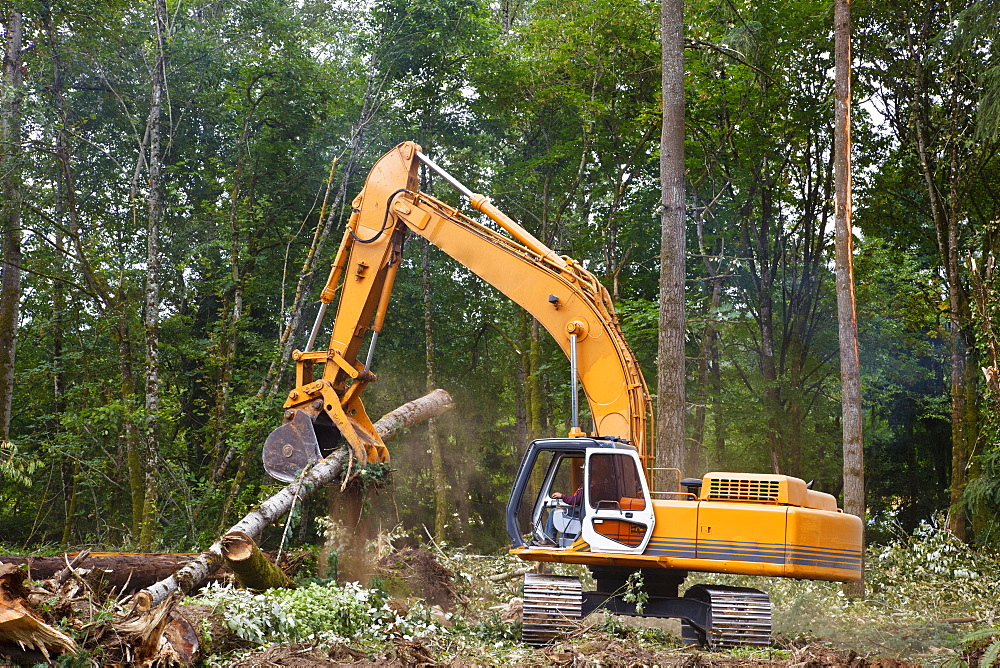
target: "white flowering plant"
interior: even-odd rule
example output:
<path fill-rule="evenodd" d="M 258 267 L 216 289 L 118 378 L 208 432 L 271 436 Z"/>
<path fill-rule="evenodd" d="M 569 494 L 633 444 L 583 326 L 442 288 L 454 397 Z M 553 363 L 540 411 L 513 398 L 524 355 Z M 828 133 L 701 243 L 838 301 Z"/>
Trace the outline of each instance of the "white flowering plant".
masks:
<path fill-rule="evenodd" d="M 197 597 L 196 602 L 212 605 L 221 612 L 228 627 L 241 638 L 260 644 L 306 640 L 331 641 L 384 641 L 392 637 L 401 637 L 408 640 L 433 634 L 439 627 L 426 606 L 418 602 L 411 605 L 403 615 L 392 606 L 386 593 L 378 588 L 365 588 L 357 583 L 338 584 L 333 582 L 322 584 L 313 583 L 296 589 L 280 589 L 257 593 L 225 586 L 209 586 Z"/>

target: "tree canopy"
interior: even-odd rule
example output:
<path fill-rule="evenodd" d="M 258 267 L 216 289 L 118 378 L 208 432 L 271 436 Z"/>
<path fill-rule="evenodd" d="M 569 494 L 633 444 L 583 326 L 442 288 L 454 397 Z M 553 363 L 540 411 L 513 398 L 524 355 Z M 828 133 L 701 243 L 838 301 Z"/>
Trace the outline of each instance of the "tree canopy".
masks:
<path fill-rule="evenodd" d="M 660 241 L 660 5 L 643 0 L 504 0 L 380 0 L 362 4 L 322 0 L 23 2 L 0 8 L 5 58 L 0 101 L 3 252 L 0 339 L 15 361 L 8 383 L 0 360 L 0 400 L 10 400 L 9 424 L 0 425 L 0 539 L 12 546 L 101 544 L 177 550 L 200 546 L 269 491 L 259 449 L 281 417 L 281 399 L 292 383 L 289 352 L 305 345 L 325 271 L 370 164 L 407 138 L 557 251 L 580 260 L 608 289 L 647 379 L 656 378 Z M 855 256 L 870 527 L 911 529 L 938 510 L 950 513 L 952 530 L 970 540 L 995 541 L 1000 498 L 1000 376 L 996 258 L 1000 215 L 1000 65 L 995 2 L 855 3 L 853 136 Z M 799 476 L 836 495 L 842 493 L 841 408 L 833 257 L 833 4 L 811 0 L 710 3 L 684 3 L 686 291 L 686 476 L 714 470 L 773 471 Z M 366 399 L 374 418 L 425 391 L 428 366 L 459 407 L 436 423 L 433 449 L 423 426 L 392 443 L 393 481 L 375 499 L 380 522 L 414 528 L 437 526 L 438 538 L 493 550 L 506 544 L 502 510 L 523 449 L 532 437 L 565 435 L 569 421 L 569 367 L 560 350 L 522 311 L 440 252 L 407 244 Z M 299 536 L 312 537 L 321 507 L 303 509 Z M 430 178 L 423 187 L 458 205 L 446 184 Z"/>

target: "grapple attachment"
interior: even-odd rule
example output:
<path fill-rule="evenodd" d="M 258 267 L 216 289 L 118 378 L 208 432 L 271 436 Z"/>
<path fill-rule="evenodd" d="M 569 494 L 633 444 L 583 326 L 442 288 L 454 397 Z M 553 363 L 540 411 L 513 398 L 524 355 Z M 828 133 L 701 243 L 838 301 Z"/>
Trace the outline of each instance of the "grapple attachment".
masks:
<path fill-rule="evenodd" d="M 284 482 L 291 482 L 309 464 L 319 460 L 322 456 L 313 421 L 305 411 L 296 411 L 291 421 L 280 426 L 271 432 L 264 444 L 262 458 L 266 472 L 275 479 Z"/>
<path fill-rule="evenodd" d="M 388 452 L 352 386 L 341 399 L 328 381 L 319 381 L 292 391 L 286 406 L 284 424 L 273 431 L 266 440 L 263 449 L 263 463 L 268 474 L 282 482 L 290 482 L 309 464 L 331 454 L 346 442 L 358 467 L 371 463 L 383 463 L 389 460 Z"/>

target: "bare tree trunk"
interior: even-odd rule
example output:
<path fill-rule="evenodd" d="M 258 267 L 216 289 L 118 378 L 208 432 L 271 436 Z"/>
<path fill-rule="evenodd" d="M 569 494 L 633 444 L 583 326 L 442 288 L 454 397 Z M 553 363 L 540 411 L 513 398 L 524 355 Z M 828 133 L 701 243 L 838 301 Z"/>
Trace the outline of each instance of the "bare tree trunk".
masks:
<path fill-rule="evenodd" d="M 147 230 L 147 260 L 144 305 L 144 324 L 146 363 L 145 374 L 144 486 L 145 490 L 138 544 L 139 551 L 150 551 L 155 531 L 157 492 L 156 477 L 160 472 L 157 464 L 160 435 L 159 420 L 160 401 L 159 384 L 159 332 L 160 284 L 159 271 L 160 259 L 159 236 L 163 209 L 162 192 L 161 115 L 166 83 L 165 60 L 165 42 L 167 26 L 166 0 L 153 0 L 155 47 L 151 80 L 151 100 L 146 130 L 149 141 L 148 159 Z"/>
<path fill-rule="evenodd" d="M 448 487 L 444 467 L 442 448 L 435 419 L 431 418 L 428 422 L 427 438 L 431 461 L 434 486 L 435 510 L 434 533 L 437 540 L 442 541 L 446 539 L 445 535 L 448 513 Z M 435 363 L 434 334 L 429 266 L 429 241 L 422 244 L 421 267 L 421 285 L 423 298 L 426 366 L 426 387 L 428 392 L 432 392 L 435 387 Z"/>
<path fill-rule="evenodd" d="M 835 138 L 834 143 L 836 259 L 836 289 L 837 295 L 842 389 L 844 506 L 846 512 L 864 519 L 866 509 L 863 458 L 862 405 L 853 268 L 851 144 L 851 82 L 852 56 L 849 0 L 835 0 L 834 14 L 835 32 Z M 863 580 L 848 584 L 844 587 L 850 595 L 863 596 L 865 589 Z"/>
<path fill-rule="evenodd" d="M 685 330 L 686 222 L 684 144 L 684 85 L 683 0 L 661 0 L 661 35 L 663 111 L 660 153 L 661 207 L 661 246 L 660 255 L 657 423 L 656 436 L 656 464 L 660 467 L 682 468 L 685 457 Z M 661 476 L 653 486 L 667 489 L 667 476 Z"/>
<path fill-rule="evenodd" d="M 961 276 L 959 254 L 960 237 L 959 232 L 961 206 L 958 183 L 959 173 L 953 141 L 949 150 L 950 170 L 946 170 L 935 163 L 928 129 L 930 125 L 926 105 L 930 104 L 925 71 L 922 60 L 922 45 L 915 44 L 911 34 L 909 46 L 915 69 L 916 99 L 913 103 L 917 153 L 920 163 L 934 220 L 941 264 L 944 269 L 949 293 L 949 318 L 951 325 L 951 374 L 950 378 L 952 451 L 950 498 L 949 529 L 959 540 L 965 540 L 967 524 L 962 499 L 967 482 L 966 471 L 969 456 L 968 447 L 975 425 L 970 423 L 970 413 L 968 385 L 976 376 L 967 372 L 967 356 L 975 345 L 968 327 L 971 319 L 967 297 Z M 943 197 L 937 179 L 940 172 L 947 172 L 949 201 Z M 950 100 L 951 133 L 955 132 L 953 116 L 959 112 L 953 94 Z"/>
<path fill-rule="evenodd" d="M 21 291 L 21 189 L 20 178 L 22 153 L 21 140 L 21 110 L 23 94 L 21 57 L 22 43 L 22 15 L 15 10 L 7 10 L 3 20 L 6 40 L 3 58 L 2 86 L 0 90 L 0 176 L 3 180 L 4 201 L 0 205 L 0 227 L 3 233 L 2 256 L 0 260 L 0 442 L 9 441 L 13 398 L 17 332 Z"/>

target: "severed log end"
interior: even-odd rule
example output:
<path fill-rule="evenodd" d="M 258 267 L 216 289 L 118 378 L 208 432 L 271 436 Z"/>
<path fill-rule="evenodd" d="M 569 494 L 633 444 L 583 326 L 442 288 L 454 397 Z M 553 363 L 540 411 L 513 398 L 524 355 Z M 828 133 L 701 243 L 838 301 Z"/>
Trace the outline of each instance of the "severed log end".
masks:
<path fill-rule="evenodd" d="M 57 654 L 75 652 L 77 648 L 75 641 L 64 633 L 45 623 L 41 617 L 28 603 L 26 599 L 28 592 L 23 583 L 27 576 L 26 572 L 11 564 L 0 564 L 0 643 L 5 642 L 15 644 L 24 649 L 40 651 L 48 660 L 50 652 Z"/>
<path fill-rule="evenodd" d="M 297 584 L 264 555 L 251 537 L 242 531 L 234 531 L 225 535 L 221 542 L 222 554 L 226 564 L 234 573 L 238 582 L 242 587 L 256 591 L 262 591 L 274 588 L 294 588 Z"/>
<path fill-rule="evenodd" d="M 437 389 L 424 396 L 407 403 L 382 416 L 373 426 L 383 441 L 388 441 L 410 427 L 438 416 L 454 408 L 454 403 L 449 393 L 442 389 Z"/>

